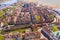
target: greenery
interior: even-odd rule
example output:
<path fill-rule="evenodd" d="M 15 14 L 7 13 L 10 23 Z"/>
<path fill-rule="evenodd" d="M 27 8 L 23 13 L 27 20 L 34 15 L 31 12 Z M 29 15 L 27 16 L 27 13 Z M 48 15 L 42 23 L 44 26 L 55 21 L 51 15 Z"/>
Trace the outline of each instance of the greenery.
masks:
<path fill-rule="evenodd" d="M 8 26 L 8 23 L 6 22 L 3 24 L 6 26 Z"/>
<path fill-rule="evenodd" d="M 5 32 L 3 29 L 1 32 L 2 35 L 6 33 Z"/>
<path fill-rule="evenodd" d="M 0 34 L 0 40 L 4 39 L 3 38 L 2 34 L 1 36 Z"/>
<path fill-rule="evenodd" d="M 0 18 L 3 18 L 4 13 L 5 12 L 1 10 L 0 13 Z"/>

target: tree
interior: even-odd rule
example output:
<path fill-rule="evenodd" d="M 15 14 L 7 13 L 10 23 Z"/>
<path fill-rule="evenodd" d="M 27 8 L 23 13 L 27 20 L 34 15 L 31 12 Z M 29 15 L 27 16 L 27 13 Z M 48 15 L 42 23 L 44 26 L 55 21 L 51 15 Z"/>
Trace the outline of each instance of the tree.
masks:
<path fill-rule="evenodd" d="M 0 18 L 3 18 L 4 13 L 5 12 L 1 10 L 0 13 Z"/>

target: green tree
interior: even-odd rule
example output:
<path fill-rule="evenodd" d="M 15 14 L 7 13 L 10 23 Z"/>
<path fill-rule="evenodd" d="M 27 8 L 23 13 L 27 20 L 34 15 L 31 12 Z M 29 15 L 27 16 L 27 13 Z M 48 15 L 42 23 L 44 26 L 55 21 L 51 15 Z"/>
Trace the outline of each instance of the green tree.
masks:
<path fill-rule="evenodd" d="M 0 18 L 2 18 L 4 14 L 4 11 L 1 10 L 0 13 Z"/>

